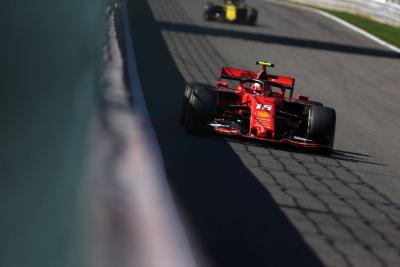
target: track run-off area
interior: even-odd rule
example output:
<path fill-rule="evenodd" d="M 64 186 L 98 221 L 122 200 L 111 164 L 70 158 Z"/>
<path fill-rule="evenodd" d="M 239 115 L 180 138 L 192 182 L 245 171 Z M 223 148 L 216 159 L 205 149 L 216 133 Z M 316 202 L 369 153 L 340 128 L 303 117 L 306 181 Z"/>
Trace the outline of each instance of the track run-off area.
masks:
<path fill-rule="evenodd" d="M 204 0 L 136 0 L 127 2 L 138 69 L 146 101 L 161 149 L 170 186 L 200 266 L 221 267 L 230 266 L 400 266 L 400 74 L 400 55 L 329 19 L 313 12 L 271 2 L 247 1 L 259 10 L 259 21 L 256 27 L 202 21 Z M 178 122 L 185 83 L 191 81 L 214 83 L 221 65 L 256 70 L 255 60 L 268 60 L 276 64 L 272 73 L 296 77 L 295 93 L 301 93 L 336 109 L 337 119 L 335 150 L 331 157 L 315 155 L 287 147 L 202 136 L 187 135 Z"/>

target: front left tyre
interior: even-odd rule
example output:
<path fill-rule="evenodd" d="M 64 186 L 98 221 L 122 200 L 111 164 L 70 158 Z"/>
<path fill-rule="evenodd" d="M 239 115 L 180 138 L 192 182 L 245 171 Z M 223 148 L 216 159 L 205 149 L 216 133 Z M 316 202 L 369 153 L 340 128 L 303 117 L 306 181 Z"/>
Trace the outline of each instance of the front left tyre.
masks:
<path fill-rule="evenodd" d="M 218 99 L 218 93 L 214 89 L 214 87 L 206 84 L 196 83 L 187 83 L 185 90 L 180 119 L 180 124 L 185 127 L 186 132 L 190 133 L 194 133 L 199 131 L 205 128 L 209 122 L 213 121 L 215 117 L 217 107 Z"/>

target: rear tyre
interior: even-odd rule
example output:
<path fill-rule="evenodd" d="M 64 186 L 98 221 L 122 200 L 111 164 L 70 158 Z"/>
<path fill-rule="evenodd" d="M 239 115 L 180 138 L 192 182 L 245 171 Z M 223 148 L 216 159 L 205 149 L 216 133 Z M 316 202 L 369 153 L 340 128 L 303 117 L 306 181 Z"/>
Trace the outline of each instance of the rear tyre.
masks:
<path fill-rule="evenodd" d="M 308 125 L 307 134 L 308 138 L 322 145 L 326 146 L 328 147 L 320 151 L 325 154 L 331 154 L 333 149 L 335 135 L 336 115 L 335 110 L 331 108 L 327 107 L 318 106 L 314 105 L 309 111 Z"/>
<path fill-rule="evenodd" d="M 183 125 L 188 133 L 193 133 L 198 132 L 206 127 L 207 123 L 208 123 L 214 120 L 218 101 L 218 93 L 214 91 L 214 87 L 209 85 L 197 83 L 189 83 L 186 87 L 185 92 L 185 96 L 183 102 L 181 118 L 180 119 L 181 125 Z"/>
<path fill-rule="evenodd" d="M 303 115 L 308 116 L 309 114 L 309 110 L 314 106 L 318 106 L 322 107 L 324 105 L 320 102 L 316 101 L 308 101 L 308 100 L 306 101 L 298 100 L 298 103 L 300 103 L 304 105 L 306 105 L 303 111 Z"/>
<path fill-rule="evenodd" d="M 247 22 L 248 25 L 252 25 L 253 26 L 257 24 L 258 12 L 255 8 L 250 8 L 249 11 L 248 15 Z"/>
<path fill-rule="evenodd" d="M 186 114 L 190 104 L 189 100 L 191 97 L 192 91 L 192 87 L 187 84 L 185 88 L 182 104 L 181 112 L 179 120 L 180 125 L 183 126 L 185 125 L 186 118 Z"/>
<path fill-rule="evenodd" d="M 306 101 L 309 103 L 315 106 L 322 106 L 324 105 L 320 102 L 316 101 Z"/>

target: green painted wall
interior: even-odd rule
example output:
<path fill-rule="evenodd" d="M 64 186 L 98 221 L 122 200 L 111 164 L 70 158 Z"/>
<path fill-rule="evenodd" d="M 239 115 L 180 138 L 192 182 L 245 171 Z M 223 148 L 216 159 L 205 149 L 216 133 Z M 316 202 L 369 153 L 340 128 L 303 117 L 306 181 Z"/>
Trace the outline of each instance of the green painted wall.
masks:
<path fill-rule="evenodd" d="M 89 119 L 96 103 L 95 99 L 100 83 L 101 52 L 105 19 L 105 0 L 76 0 L 60 1 L 52 0 L 34 1 L 6 0 L 1 2 L 0 15 L 0 215 L 0 267 L 43 267 L 84 266 L 84 260 L 82 220 L 82 205 L 79 201 L 86 150 Z"/>

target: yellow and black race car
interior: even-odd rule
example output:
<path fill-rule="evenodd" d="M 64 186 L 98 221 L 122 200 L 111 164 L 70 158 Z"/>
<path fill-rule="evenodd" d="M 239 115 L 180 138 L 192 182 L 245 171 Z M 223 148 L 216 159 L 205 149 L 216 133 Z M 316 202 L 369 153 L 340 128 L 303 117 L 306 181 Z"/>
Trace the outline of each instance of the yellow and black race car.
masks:
<path fill-rule="evenodd" d="M 252 25 L 256 25 L 257 22 L 258 12 L 255 8 L 250 7 L 246 4 L 244 0 L 223 0 L 216 3 L 207 2 L 205 5 L 204 15 L 204 19 L 208 21 L 222 21 L 236 23 Z"/>

